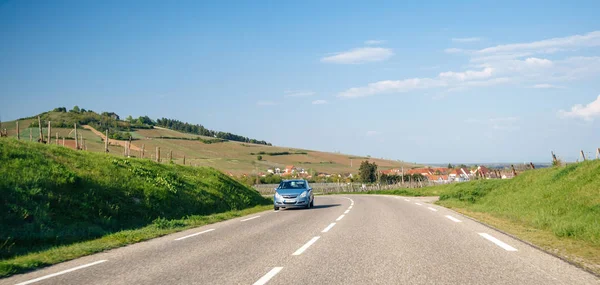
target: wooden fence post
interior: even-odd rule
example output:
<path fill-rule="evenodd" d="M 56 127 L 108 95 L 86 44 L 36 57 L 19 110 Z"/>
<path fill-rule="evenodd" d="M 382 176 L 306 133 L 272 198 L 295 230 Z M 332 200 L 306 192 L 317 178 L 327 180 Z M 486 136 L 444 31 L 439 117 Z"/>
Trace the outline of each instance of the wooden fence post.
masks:
<path fill-rule="evenodd" d="M 108 147 L 109 141 L 108 132 L 108 128 L 105 132 L 105 153 L 108 153 L 109 151 Z"/>
<path fill-rule="evenodd" d="M 597 148 L 596 155 L 596 159 L 599 159 L 600 157 L 600 148 Z"/>
<path fill-rule="evenodd" d="M 51 144 L 51 121 L 48 121 L 48 137 L 47 144 Z"/>
<path fill-rule="evenodd" d="M 65 138 L 63 135 L 62 141 L 62 145 L 64 148 L 65 144 Z"/>
<path fill-rule="evenodd" d="M 586 160 L 585 155 L 582 149 L 580 152 L 580 153 L 583 160 L 584 162 Z"/>
<path fill-rule="evenodd" d="M 156 162 L 159 162 L 160 164 L 160 147 L 156 147 Z"/>
<path fill-rule="evenodd" d="M 16 121 L 16 128 L 17 136 L 17 140 L 20 140 L 20 134 L 19 125 L 19 121 Z"/>
<path fill-rule="evenodd" d="M 535 165 L 531 162 L 530 163 L 530 167 L 533 169 L 535 169 Z"/>
<path fill-rule="evenodd" d="M 128 143 L 126 140 L 124 148 L 124 156 L 127 157 L 127 147 Z"/>
<path fill-rule="evenodd" d="M 186 158 L 184 154 L 183 159 L 183 165 L 187 164 L 186 163 L 186 159 L 185 161 Z"/>
<path fill-rule="evenodd" d="M 140 150 L 140 158 L 144 158 L 144 150 L 145 146 L 143 143 Z"/>
<path fill-rule="evenodd" d="M 30 126 L 29 128 L 29 134 L 30 142 L 32 142 L 32 130 Z"/>
<path fill-rule="evenodd" d="M 172 162 L 173 159 L 172 154 L 172 150 L 170 150 L 169 157 L 169 162 Z"/>
<path fill-rule="evenodd" d="M 39 132 L 39 138 L 38 142 L 42 142 L 43 144 L 43 135 L 42 131 L 41 120 L 40 116 L 38 116 L 38 120 Z"/>
<path fill-rule="evenodd" d="M 77 125 L 78 124 L 74 123 L 74 130 L 75 134 L 74 132 L 75 138 L 75 146 L 76 150 L 79 149 L 78 139 L 77 132 Z"/>
<path fill-rule="evenodd" d="M 512 173 L 513 173 L 513 177 L 516 177 L 517 175 L 517 173 L 514 167 L 514 165 L 511 165 Z"/>
<path fill-rule="evenodd" d="M 55 141 L 56 145 L 59 145 L 59 134 L 57 131 L 56 136 L 56 140 Z"/>

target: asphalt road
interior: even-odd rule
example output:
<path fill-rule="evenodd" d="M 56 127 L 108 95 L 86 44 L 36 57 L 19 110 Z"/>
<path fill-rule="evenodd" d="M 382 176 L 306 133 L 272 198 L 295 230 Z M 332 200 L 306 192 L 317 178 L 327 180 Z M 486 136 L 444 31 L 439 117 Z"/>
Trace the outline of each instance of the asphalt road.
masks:
<path fill-rule="evenodd" d="M 81 284 L 499 284 L 600 284 L 600 279 L 563 261 L 464 217 L 450 210 L 427 203 L 427 199 L 365 195 L 315 197 L 315 209 L 270 211 L 202 227 L 63 263 L 37 271 L 0 280 L 0 284 Z"/>

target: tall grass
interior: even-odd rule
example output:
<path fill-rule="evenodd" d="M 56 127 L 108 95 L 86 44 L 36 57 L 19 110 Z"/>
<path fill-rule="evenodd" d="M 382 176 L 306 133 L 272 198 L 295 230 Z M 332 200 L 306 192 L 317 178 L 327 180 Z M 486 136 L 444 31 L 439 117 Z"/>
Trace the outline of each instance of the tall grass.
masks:
<path fill-rule="evenodd" d="M 440 196 L 440 204 L 449 206 L 465 208 L 473 211 L 484 212 L 535 228 L 552 232 L 557 237 L 584 241 L 600 248 L 600 161 L 587 161 L 581 163 L 571 164 L 566 167 L 558 167 L 525 172 L 511 180 L 488 180 L 442 186 L 437 189 L 445 193 Z"/>
<path fill-rule="evenodd" d="M 149 160 L 127 159 L 96 153 L 80 152 L 58 146 L 50 146 L 8 139 L 0 140 L 0 260 L 61 245 L 93 239 L 123 230 L 139 228 L 150 224 L 163 225 L 168 221 L 194 215 L 206 215 L 270 204 L 269 200 L 264 198 L 256 191 L 211 168 L 197 168 L 153 163 Z"/>

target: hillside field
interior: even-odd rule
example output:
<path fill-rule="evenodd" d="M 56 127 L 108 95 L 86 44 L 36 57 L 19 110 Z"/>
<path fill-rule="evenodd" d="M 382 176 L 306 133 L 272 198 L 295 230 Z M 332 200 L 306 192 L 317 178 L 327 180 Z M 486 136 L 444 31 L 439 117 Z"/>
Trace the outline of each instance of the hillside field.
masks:
<path fill-rule="evenodd" d="M 232 141 L 206 143 L 205 141 L 215 140 L 214 138 L 179 132 L 159 127 L 151 129 L 135 129 L 131 133 L 134 140 L 132 145 L 145 148 L 144 158 L 150 159 L 156 152 L 156 147 L 160 147 L 162 163 L 168 163 L 168 157 L 171 151 L 173 152 L 173 163 L 182 164 L 185 155 L 187 165 L 198 166 L 209 166 L 234 175 L 266 173 L 268 168 L 284 168 L 289 165 L 293 165 L 299 168 L 310 169 L 322 173 L 336 174 L 345 173 L 357 173 L 361 161 L 368 160 L 377 164 L 380 169 L 387 169 L 404 167 L 409 168 L 419 166 L 412 163 L 344 154 L 257 144 Z M 78 129 L 78 134 L 83 134 L 89 151 L 96 152 L 104 152 L 104 145 L 102 139 L 88 130 Z M 20 120 L 21 139 L 29 141 L 29 131 L 27 127 L 34 119 Z M 10 137 L 16 137 L 15 121 L 1 123 L 3 128 L 7 128 Z M 73 136 L 71 129 L 56 128 L 52 127 L 53 138 L 56 132 L 60 132 L 59 136 Z M 50 112 L 46 114 L 50 120 L 64 120 L 65 113 Z M 119 146 L 110 146 L 110 153 L 116 155 L 123 155 L 123 148 Z M 33 138 L 37 141 L 39 130 L 32 128 Z M 269 153 L 280 153 L 289 151 L 290 155 L 269 155 Z M 138 158 L 141 153 L 132 151 L 131 155 Z M 264 152 L 260 161 L 256 159 L 260 152 Z M 44 135 L 48 135 L 46 129 L 43 127 Z"/>

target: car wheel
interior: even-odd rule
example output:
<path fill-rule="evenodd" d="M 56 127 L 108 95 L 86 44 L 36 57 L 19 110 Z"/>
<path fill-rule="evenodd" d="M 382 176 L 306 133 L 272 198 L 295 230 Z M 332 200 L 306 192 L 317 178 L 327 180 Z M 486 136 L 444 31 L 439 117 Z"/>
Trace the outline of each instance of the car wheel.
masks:
<path fill-rule="evenodd" d="M 275 206 L 274 207 L 274 211 L 280 210 L 279 209 L 279 207 Z"/>
<path fill-rule="evenodd" d="M 310 208 L 313 208 L 314 206 L 314 198 L 310 203 Z"/>

